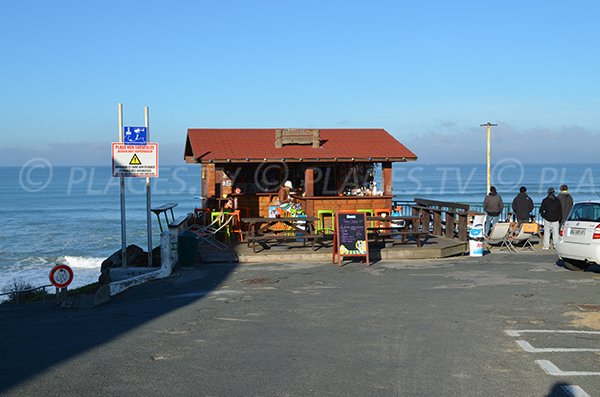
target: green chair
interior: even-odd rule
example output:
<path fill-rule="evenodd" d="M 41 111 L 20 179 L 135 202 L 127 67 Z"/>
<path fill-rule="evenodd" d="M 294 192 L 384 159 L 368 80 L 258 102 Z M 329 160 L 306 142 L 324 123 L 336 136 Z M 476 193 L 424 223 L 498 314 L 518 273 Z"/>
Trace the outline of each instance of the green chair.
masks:
<path fill-rule="evenodd" d="M 318 210 L 317 212 L 318 222 L 318 226 L 316 231 L 317 233 L 322 232 L 325 234 L 333 234 L 335 231 L 335 211 L 331 210 Z M 326 215 L 331 217 L 331 227 L 325 227 L 325 219 Z"/>
<path fill-rule="evenodd" d="M 227 212 L 231 212 L 229 211 L 222 212 L 220 211 L 212 211 L 211 214 L 211 223 L 216 222 L 214 221 L 222 217 L 224 218 L 224 213 Z M 228 225 L 225 229 L 224 231 L 226 236 L 227 241 L 230 241 L 230 233 L 231 233 L 230 229 L 230 225 Z M 222 219 L 218 221 L 218 225 L 220 226 L 225 219 Z"/>

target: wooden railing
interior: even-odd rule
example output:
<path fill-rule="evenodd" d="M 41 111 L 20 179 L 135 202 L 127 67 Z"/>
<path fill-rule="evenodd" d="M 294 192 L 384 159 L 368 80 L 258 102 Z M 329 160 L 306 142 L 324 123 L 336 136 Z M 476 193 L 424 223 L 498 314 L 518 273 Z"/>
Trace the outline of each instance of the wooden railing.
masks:
<path fill-rule="evenodd" d="M 447 202 L 418 198 L 414 198 L 415 205 L 412 206 L 412 214 L 416 216 L 420 215 L 430 220 L 430 231 L 432 235 L 449 238 L 457 238 L 461 241 L 468 241 L 468 231 L 467 226 L 470 206 L 466 204 Z M 426 221 L 424 227 L 426 227 Z"/>

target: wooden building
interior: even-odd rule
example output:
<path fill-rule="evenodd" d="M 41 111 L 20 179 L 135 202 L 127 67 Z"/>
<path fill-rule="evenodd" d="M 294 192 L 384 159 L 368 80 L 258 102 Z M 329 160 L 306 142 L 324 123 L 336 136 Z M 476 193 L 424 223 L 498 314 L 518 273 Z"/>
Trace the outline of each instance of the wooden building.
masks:
<path fill-rule="evenodd" d="M 237 198 L 238 206 L 247 209 L 247 216 L 268 216 L 269 208 L 276 200 L 278 188 L 289 179 L 297 191 L 296 198 L 307 215 L 316 215 L 318 210 L 346 210 L 392 208 L 392 163 L 417 160 L 417 156 L 383 129 L 188 129 L 184 158 L 187 163 L 198 163 L 202 165 L 202 191 L 208 205 L 216 206 L 223 197 L 232 194 Z M 381 165 L 383 186 L 374 186 L 374 168 Z M 238 194 L 234 193 L 236 188 L 242 191 Z"/>

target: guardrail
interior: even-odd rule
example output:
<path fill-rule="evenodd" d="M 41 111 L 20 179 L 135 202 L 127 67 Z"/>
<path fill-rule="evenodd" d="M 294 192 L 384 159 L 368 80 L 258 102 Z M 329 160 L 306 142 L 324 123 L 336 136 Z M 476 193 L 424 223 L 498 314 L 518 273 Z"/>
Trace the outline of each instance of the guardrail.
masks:
<path fill-rule="evenodd" d="M 21 290 L 17 290 L 6 292 L 0 293 L 0 296 L 3 296 L 8 295 L 14 297 L 14 299 L 15 303 L 19 303 L 20 297 L 29 292 L 32 292 L 43 288 L 44 292 L 42 299 L 45 300 L 46 292 L 46 288 L 54 286 L 50 284 L 51 285 L 44 285 L 36 287 Z"/>
<path fill-rule="evenodd" d="M 401 211 L 397 211 L 403 216 L 410 216 L 412 212 L 411 208 L 417 204 L 413 201 L 401 200 L 393 199 L 393 208 L 401 207 Z M 539 214 L 539 210 L 540 204 L 534 204 L 534 208 L 531 213 L 531 217 L 534 217 L 533 221 L 539 224 L 544 222 Z M 465 204 L 469 205 L 469 210 L 473 212 L 478 212 L 485 213 L 483 210 L 483 206 L 481 202 L 476 203 L 464 202 L 461 204 Z M 500 215 L 500 219 L 507 219 L 512 211 L 511 204 L 505 203 L 503 210 Z"/>

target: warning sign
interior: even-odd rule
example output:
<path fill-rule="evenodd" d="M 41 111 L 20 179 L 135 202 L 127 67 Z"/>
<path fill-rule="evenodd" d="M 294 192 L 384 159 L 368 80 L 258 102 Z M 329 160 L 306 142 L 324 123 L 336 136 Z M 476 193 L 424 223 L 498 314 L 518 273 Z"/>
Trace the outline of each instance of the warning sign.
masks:
<path fill-rule="evenodd" d="M 134 155 L 129 163 L 131 165 L 142 165 L 142 164 L 138 157 L 137 158 L 137 154 L 134 154 Z"/>
<path fill-rule="evenodd" d="M 112 165 L 114 177 L 158 177 L 158 143 L 149 143 L 146 145 L 130 145 L 118 142 L 112 142 Z"/>

